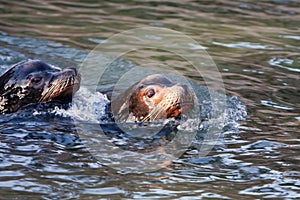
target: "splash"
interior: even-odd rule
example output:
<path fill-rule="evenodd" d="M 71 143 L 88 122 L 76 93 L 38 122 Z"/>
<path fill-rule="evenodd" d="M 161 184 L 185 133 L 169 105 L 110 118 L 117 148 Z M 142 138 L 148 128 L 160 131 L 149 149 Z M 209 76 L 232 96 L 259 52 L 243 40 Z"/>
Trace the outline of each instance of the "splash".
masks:
<path fill-rule="evenodd" d="M 107 113 L 106 109 L 109 103 L 109 101 L 106 96 L 99 92 L 95 92 L 93 93 L 86 88 L 82 87 L 81 87 L 74 96 L 70 109 L 65 110 L 60 108 L 56 108 L 52 111 L 58 114 L 67 117 L 71 117 L 77 120 L 82 121 L 94 123 L 99 123 L 104 122 L 107 117 Z"/>

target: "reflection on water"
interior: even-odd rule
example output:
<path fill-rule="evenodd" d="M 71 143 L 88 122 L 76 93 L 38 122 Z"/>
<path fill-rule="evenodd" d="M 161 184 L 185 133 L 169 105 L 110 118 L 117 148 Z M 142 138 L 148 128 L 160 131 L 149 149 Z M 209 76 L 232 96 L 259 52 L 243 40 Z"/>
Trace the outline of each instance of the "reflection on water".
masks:
<path fill-rule="evenodd" d="M 79 198 L 83 199 L 102 198 L 164 198 L 199 199 L 203 198 L 224 199 L 296 199 L 300 198 L 299 189 L 299 134 L 300 116 L 299 31 L 300 3 L 296 0 L 238 1 L 225 0 L 201 1 L 128 1 L 41 1 L 0 1 L 0 65 L 1 72 L 14 63 L 29 58 L 38 58 L 62 67 L 80 64 L 85 57 L 87 52 L 98 44 L 105 43 L 106 39 L 112 35 L 136 27 L 151 26 L 169 28 L 185 33 L 203 45 L 216 62 L 222 74 L 228 95 L 239 96 L 248 107 L 248 120 L 242 123 L 238 132 L 232 129 L 225 130 L 219 143 L 207 157 L 197 158 L 193 149 L 185 153 L 182 157 L 167 168 L 155 172 L 142 174 L 125 174 L 100 165 L 92 157 L 82 146 L 74 134 L 74 127 L 69 119 L 53 115 L 4 116 L 0 118 L 1 125 L 0 144 L 0 192 L 7 199 L 20 197 L 27 198 L 62 199 Z M 185 62 L 165 52 L 161 52 L 149 59 L 148 51 L 132 52 L 124 57 L 136 63 L 159 60 L 182 71 L 197 81 L 199 80 Z M 200 48 L 194 45 L 190 49 Z"/>

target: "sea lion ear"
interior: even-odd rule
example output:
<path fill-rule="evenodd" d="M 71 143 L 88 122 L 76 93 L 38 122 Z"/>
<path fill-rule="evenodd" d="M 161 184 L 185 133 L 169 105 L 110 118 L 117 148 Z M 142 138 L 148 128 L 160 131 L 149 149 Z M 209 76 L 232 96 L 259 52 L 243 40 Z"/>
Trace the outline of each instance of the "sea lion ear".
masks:
<path fill-rule="evenodd" d="M 3 90 L 6 84 L 11 78 L 12 76 L 15 72 L 15 67 L 13 67 L 0 76 L 0 92 L 2 95 L 3 91 Z"/>

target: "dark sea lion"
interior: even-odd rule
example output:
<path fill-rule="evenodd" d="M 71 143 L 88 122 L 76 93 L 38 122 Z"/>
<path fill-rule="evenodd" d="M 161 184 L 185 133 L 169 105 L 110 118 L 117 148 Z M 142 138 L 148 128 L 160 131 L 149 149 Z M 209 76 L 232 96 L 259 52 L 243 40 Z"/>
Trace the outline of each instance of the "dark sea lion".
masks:
<path fill-rule="evenodd" d="M 129 88 L 126 91 L 115 98 L 112 98 L 111 109 L 113 113 L 115 121 L 119 122 L 134 121 L 141 121 L 139 122 L 151 121 L 159 119 L 165 119 L 180 116 L 184 112 L 189 110 L 194 106 L 195 96 L 191 89 L 186 85 L 182 85 L 174 83 L 169 79 L 165 76 L 160 74 L 155 74 L 146 77 Z"/>
<path fill-rule="evenodd" d="M 1 76 L 0 77 L 0 113 L 10 113 L 18 111 L 20 108 L 29 104 L 42 102 L 57 101 L 64 103 L 68 103 L 71 101 L 73 93 L 79 89 L 80 81 L 80 76 L 75 68 L 67 68 L 63 70 L 49 65 L 39 60 L 31 60 L 16 64 Z"/>

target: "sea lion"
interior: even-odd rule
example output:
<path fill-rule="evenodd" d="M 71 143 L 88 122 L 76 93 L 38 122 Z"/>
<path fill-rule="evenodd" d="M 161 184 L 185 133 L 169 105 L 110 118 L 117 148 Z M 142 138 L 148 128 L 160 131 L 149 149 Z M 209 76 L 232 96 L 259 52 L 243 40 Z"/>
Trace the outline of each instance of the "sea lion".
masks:
<path fill-rule="evenodd" d="M 71 101 L 73 93 L 79 89 L 80 81 L 80 76 L 75 68 L 67 68 L 63 70 L 59 68 L 51 66 L 40 60 L 31 60 L 22 62 L 15 65 L 6 72 L 0 77 L 0 114 L 17 112 L 20 108 L 29 104 L 42 102 L 57 101 L 64 103 L 68 103 Z"/>
<path fill-rule="evenodd" d="M 165 119 L 169 118 L 178 117 L 184 112 L 189 110 L 194 106 L 195 96 L 191 88 L 186 85 L 182 85 L 174 83 L 169 79 L 165 76 L 160 74 L 155 74 L 146 77 L 129 88 L 124 92 L 115 98 L 111 97 L 111 109 L 113 113 L 116 122 L 126 122 L 131 121 L 140 122 L 151 121 L 159 119 Z"/>

